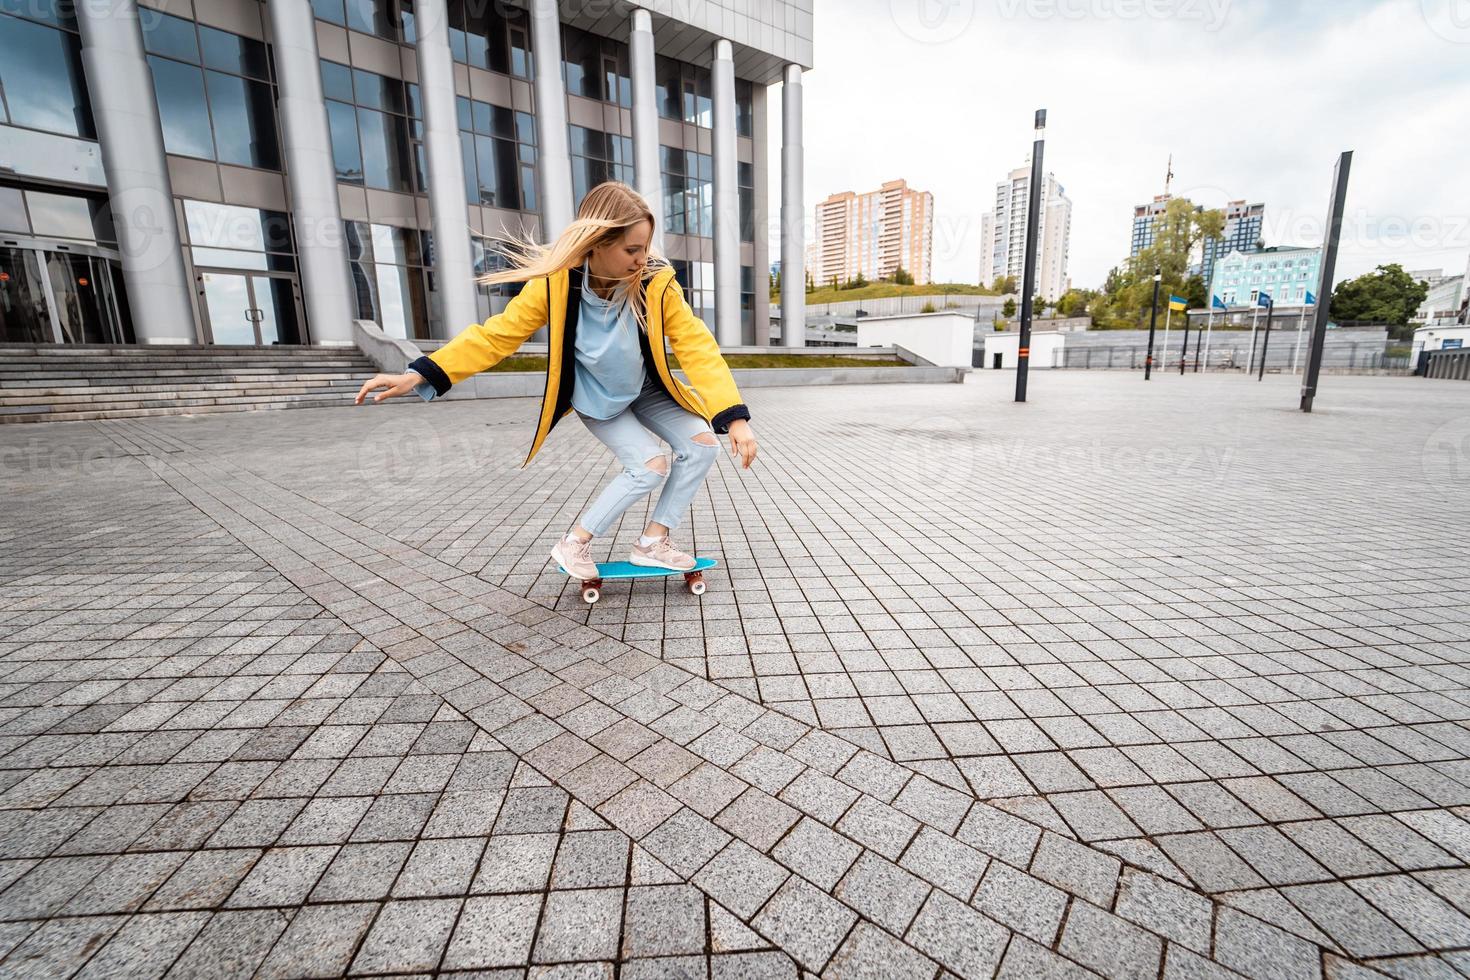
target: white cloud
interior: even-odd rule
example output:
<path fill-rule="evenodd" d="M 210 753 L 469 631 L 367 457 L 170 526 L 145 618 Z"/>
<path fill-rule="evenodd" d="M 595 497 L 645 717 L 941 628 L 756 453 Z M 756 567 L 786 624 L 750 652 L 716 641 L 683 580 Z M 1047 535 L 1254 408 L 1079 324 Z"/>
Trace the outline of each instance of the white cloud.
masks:
<path fill-rule="evenodd" d="M 1318 244 L 1333 162 L 1343 148 L 1355 152 L 1338 278 L 1355 275 L 1384 262 L 1461 271 L 1470 252 L 1470 164 L 1470 23 L 1462 36 L 1448 29 L 1439 5 L 1460 0 L 1339 0 L 1331 4 L 1222 0 L 817 0 L 816 67 L 805 75 L 805 195 L 809 207 L 834 191 L 868 189 L 897 176 L 934 193 L 940 227 L 935 236 L 935 278 L 974 282 L 979 266 L 979 217 L 992 203 L 995 184 L 1026 159 L 1034 108 L 1048 108 L 1046 162 L 1074 202 L 1070 274 L 1078 285 L 1097 285 L 1126 253 L 1133 206 L 1162 191 L 1166 159 L 1173 153 L 1176 190 L 1210 207 L 1239 197 L 1266 203 L 1269 244 Z M 771 215 L 779 213 L 780 88 L 771 89 Z"/>

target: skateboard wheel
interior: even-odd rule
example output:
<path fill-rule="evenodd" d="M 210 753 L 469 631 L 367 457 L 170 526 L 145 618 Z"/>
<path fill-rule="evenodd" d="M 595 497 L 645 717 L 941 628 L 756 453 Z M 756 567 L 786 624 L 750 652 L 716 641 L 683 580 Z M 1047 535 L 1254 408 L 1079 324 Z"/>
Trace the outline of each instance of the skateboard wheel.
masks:
<path fill-rule="evenodd" d="M 589 604 L 596 603 L 600 597 L 600 589 L 591 586 L 582 588 L 582 597 L 584 601 Z"/>
<path fill-rule="evenodd" d="M 688 589 L 691 594 L 697 596 L 704 594 L 706 590 L 706 586 L 701 573 L 696 572 L 694 573 L 686 573 L 685 578 Z"/>

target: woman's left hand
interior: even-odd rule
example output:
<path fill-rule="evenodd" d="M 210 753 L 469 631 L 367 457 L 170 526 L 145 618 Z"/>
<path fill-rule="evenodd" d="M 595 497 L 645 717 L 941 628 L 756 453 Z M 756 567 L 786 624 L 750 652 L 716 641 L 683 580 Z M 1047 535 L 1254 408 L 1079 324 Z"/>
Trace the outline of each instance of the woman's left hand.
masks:
<path fill-rule="evenodd" d="M 748 421 L 744 419 L 738 419 L 730 423 L 728 430 L 730 440 L 732 457 L 739 457 L 742 461 L 742 468 L 748 469 L 757 456 L 758 450 L 757 440 Z"/>

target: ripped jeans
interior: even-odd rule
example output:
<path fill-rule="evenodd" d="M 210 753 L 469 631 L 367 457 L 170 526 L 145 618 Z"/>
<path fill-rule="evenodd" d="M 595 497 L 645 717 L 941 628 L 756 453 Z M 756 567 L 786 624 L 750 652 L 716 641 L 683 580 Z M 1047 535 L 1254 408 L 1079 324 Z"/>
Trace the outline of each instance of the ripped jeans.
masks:
<path fill-rule="evenodd" d="M 662 484 L 662 489 L 650 519 L 671 529 L 676 529 L 721 449 L 707 420 L 680 407 L 652 378 L 648 378 L 637 400 L 611 419 L 599 420 L 577 413 L 588 429 L 611 450 L 624 469 L 605 487 L 581 519 L 581 526 L 595 535 L 603 535 L 629 507 Z M 655 434 L 673 448 L 673 461 L 666 476 L 647 464 L 664 453 Z M 712 443 L 707 445 L 694 440 L 702 433 L 711 433 Z"/>

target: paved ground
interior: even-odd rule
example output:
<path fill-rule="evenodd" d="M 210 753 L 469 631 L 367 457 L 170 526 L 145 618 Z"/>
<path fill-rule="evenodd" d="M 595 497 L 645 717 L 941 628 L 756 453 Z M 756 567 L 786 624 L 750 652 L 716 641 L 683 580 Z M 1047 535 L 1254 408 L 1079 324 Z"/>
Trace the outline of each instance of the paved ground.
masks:
<path fill-rule="evenodd" d="M 763 458 L 747 473 L 723 459 L 678 539 L 723 563 L 698 600 L 668 582 L 613 583 L 590 609 L 543 556 L 613 470 L 571 419 L 525 471 L 528 400 L 0 428 L 0 975 L 318 976 L 475 970 L 508 977 L 1074 976 L 1432 977 L 1470 975 L 1470 561 L 1462 528 L 1470 493 L 1470 386 L 1408 379 L 1327 377 L 1315 416 L 1299 415 L 1293 381 L 1037 372 L 1028 406 L 1009 401 L 1010 374 L 980 372 L 965 385 L 778 390 L 751 393 Z M 636 513 L 605 546 L 619 558 L 647 515 Z"/>

